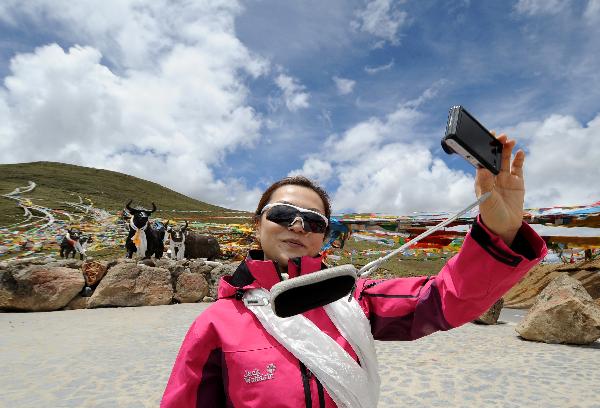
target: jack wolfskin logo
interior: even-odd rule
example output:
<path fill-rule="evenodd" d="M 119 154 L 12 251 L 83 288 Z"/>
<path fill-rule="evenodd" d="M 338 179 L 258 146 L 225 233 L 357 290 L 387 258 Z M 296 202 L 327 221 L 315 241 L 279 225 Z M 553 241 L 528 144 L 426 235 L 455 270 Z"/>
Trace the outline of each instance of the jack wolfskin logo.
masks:
<path fill-rule="evenodd" d="M 252 383 L 264 381 L 268 380 L 273 379 L 276 368 L 275 364 L 272 363 L 266 366 L 266 370 L 263 374 L 259 369 L 249 370 L 245 370 L 244 377 L 244 381 L 247 383 Z"/>

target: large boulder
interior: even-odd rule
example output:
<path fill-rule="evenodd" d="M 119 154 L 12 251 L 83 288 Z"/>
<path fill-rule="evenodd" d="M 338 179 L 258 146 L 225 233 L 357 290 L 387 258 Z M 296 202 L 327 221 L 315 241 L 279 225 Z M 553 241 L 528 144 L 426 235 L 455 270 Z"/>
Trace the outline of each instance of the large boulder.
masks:
<path fill-rule="evenodd" d="M 217 300 L 218 296 L 218 285 L 221 277 L 229 275 L 233 275 L 238 265 L 232 264 L 222 264 L 215 267 L 210 273 L 210 277 L 208 281 L 209 287 L 209 291 L 208 296 Z"/>
<path fill-rule="evenodd" d="M 211 271 L 216 267 L 223 265 L 219 262 L 209 261 L 200 260 L 196 259 L 195 260 L 191 260 L 188 267 L 192 273 L 197 273 L 201 274 L 205 276 L 210 276 Z"/>
<path fill-rule="evenodd" d="M 109 269 L 105 276 L 100 282 L 88 302 L 88 308 L 116 306 L 141 306 L 170 304 L 173 296 L 173 291 L 170 272 L 166 269 L 125 262 L 120 263 Z"/>
<path fill-rule="evenodd" d="M 189 269 L 192 273 L 196 273 L 202 275 L 210 286 L 212 271 L 216 268 L 222 265 L 222 264 L 218 262 L 195 260 L 189 264 Z"/>
<path fill-rule="evenodd" d="M 45 257 L 32 257 L 20 258 L 12 259 L 4 261 L 0 261 L 0 270 L 16 270 L 23 269 L 32 265 L 45 265 L 58 260 L 50 255 Z M 62 266 L 60 265 L 53 265 L 56 266 Z"/>
<path fill-rule="evenodd" d="M 178 276 L 176 283 L 176 292 L 174 296 L 174 299 L 181 303 L 194 303 L 203 299 L 208 293 L 208 283 L 202 274 L 193 273 L 188 269 Z"/>
<path fill-rule="evenodd" d="M 42 265 L 35 265 L 20 269 L 10 269 L 0 270 L 0 309 L 28 311 L 49 311 L 61 309 L 80 292 L 84 285 L 84 278 L 80 270 L 63 267 L 49 267 Z"/>
<path fill-rule="evenodd" d="M 522 321 L 517 325 L 516 330 L 523 339 L 551 343 L 589 344 L 600 338 L 600 307 L 587 292 L 579 280 L 563 275 L 551 281 L 538 296 L 534 304 Z"/>
<path fill-rule="evenodd" d="M 79 294 L 78 294 L 62 309 L 65 310 L 72 310 L 85 309 L 88 307 L 89 297 L 84 297 Z"/>
<path fill-rule="evenodd" d="M 170 270 L 177 265 L 177 261 L 170 259 L 166 257 L 162 257 L 162 258 L 155 260 L 155 266 L 161 268 L 168 269 Z"/>
<path fill-rule="evenodd" d="M 80 269 L 83 262 L 82 260 L 71 258 L 67 258 L 65 259 L 58 259 L 46 264 L 44 264 L 48 267 L 63 267 L 75 269 Z"/>
<path fill-rule="evenodd" d="M 91 287 L 91 286 L 95 285 L 103 278 L 107 271 L 108 267 L 108 262 L 99 261 L 87 260 L 82 263 L 81 269 L 85 279 L 86 285 Z"/>
<path fill-rule="evenodd" d="M 179 276 L 187 269 L 191 262 L 191 261 L 186 259 L 180 260 L 172 260 L 167 258 L 163 258 L 156 262 L 156 266 L 169 270 L 174 284 Z"/>
<path fill-rule="evenodd" d="M 549 283 L 560 275 L 568 275 L 580 281 L 593 299 L 600 299 L 600 258 L 591 261 L 579 262 L 572 264 L 543 264 L 537 265 L 533 268 L 514 286 L 503 297 L 505 301 L 504 307 L 523 309 L 529 309 L 533 304 L 537 297 L 546 286 Z"/>
<path fill-rule="evenodd" d="M 147 259 L 142 259 L 137 262 L 138 264 L 145 265 L 151 267 L 156 267 L 155 261 L 153 259 L 149 258 Z"/>
<path fill-rule="evenodd" d="M 478 318 L 474 320 L 474 323 L 481 324 L 489 325 L 493 325 L 497 324 L 504 302 L 502 298 L 501 298 L 496 302 L 482 315 Z"/>

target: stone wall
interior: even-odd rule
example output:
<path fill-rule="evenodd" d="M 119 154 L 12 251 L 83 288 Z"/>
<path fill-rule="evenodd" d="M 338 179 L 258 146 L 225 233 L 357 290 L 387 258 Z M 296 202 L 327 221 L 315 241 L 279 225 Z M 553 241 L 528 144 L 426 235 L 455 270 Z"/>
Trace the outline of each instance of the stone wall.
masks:
<path fill-rule="evenodd" d="M 0 310 L 9 311 L 48 311 L 66 309 L 163 305 L 174 303 L 190 303 L 216 300 L 218 283 L 221 276 L 230 275 L 235 271 L 238 263 L 233 263 L 197 260 L 182 260 L 178 261 L 167 259 L 138 261 L 130 259 L 120 258 L 110 262 L 90 260 L 82 261 L 72 259 L 66 260 L 57 260 L 52 257 L 45 258 L 17 260 L 0 262 Z"/>

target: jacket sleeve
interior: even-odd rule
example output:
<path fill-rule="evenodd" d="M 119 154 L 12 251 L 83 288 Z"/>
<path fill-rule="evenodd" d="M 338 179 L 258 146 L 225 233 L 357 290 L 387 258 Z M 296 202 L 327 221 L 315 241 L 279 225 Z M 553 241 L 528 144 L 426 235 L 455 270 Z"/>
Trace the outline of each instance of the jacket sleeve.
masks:
<path fill-rule="evenodd" d="M 212 407 L 226 407 L 226 397 L 223 376 L 223 357 L 219 339 L 212 322 L 212 314 L 208 308 L 194 322 L 188 331 L 182 343 L 161 401 L 161 408 Z"/>
<path fill-rule="evenodd" d="M 530 226 L 524 222 L 510 248 L 497 236 L 490 232 L 478 217 L 466 237 L 459 253 L 450 259 L 436 276 L 379 280 L 359 279 L 355 295 L 370 321 L 374 338 L 378 340 L 413 340 L 427 335 L 439 330 L 448 330 L 473 320 L 485 312 L 546 255 L 547 250 L 544 242 Z"/>

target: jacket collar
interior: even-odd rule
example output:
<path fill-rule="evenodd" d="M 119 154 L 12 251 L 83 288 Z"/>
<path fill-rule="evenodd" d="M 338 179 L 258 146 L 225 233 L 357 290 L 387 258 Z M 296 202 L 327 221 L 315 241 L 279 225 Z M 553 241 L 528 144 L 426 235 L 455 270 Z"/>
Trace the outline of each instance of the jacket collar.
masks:
<path fill-rule="evenodd" d="M 269 260 L 264 260 L 264 253 L 260 250 L 251 250 L 246 258 L 238 267 L 232 276 L 226 276 L 222 278 L 219 287 L 219 298 L 234 296 L 238 289 L 262 288 L 270 290 L 273 285 L 283 280 L 283 278 L 276 262 Z M 322 269 L 322 255 L 320 254 L 314 257 L 306 256 L 288 260 L 288 277 L 292 278 L 314 272 Z"/>

